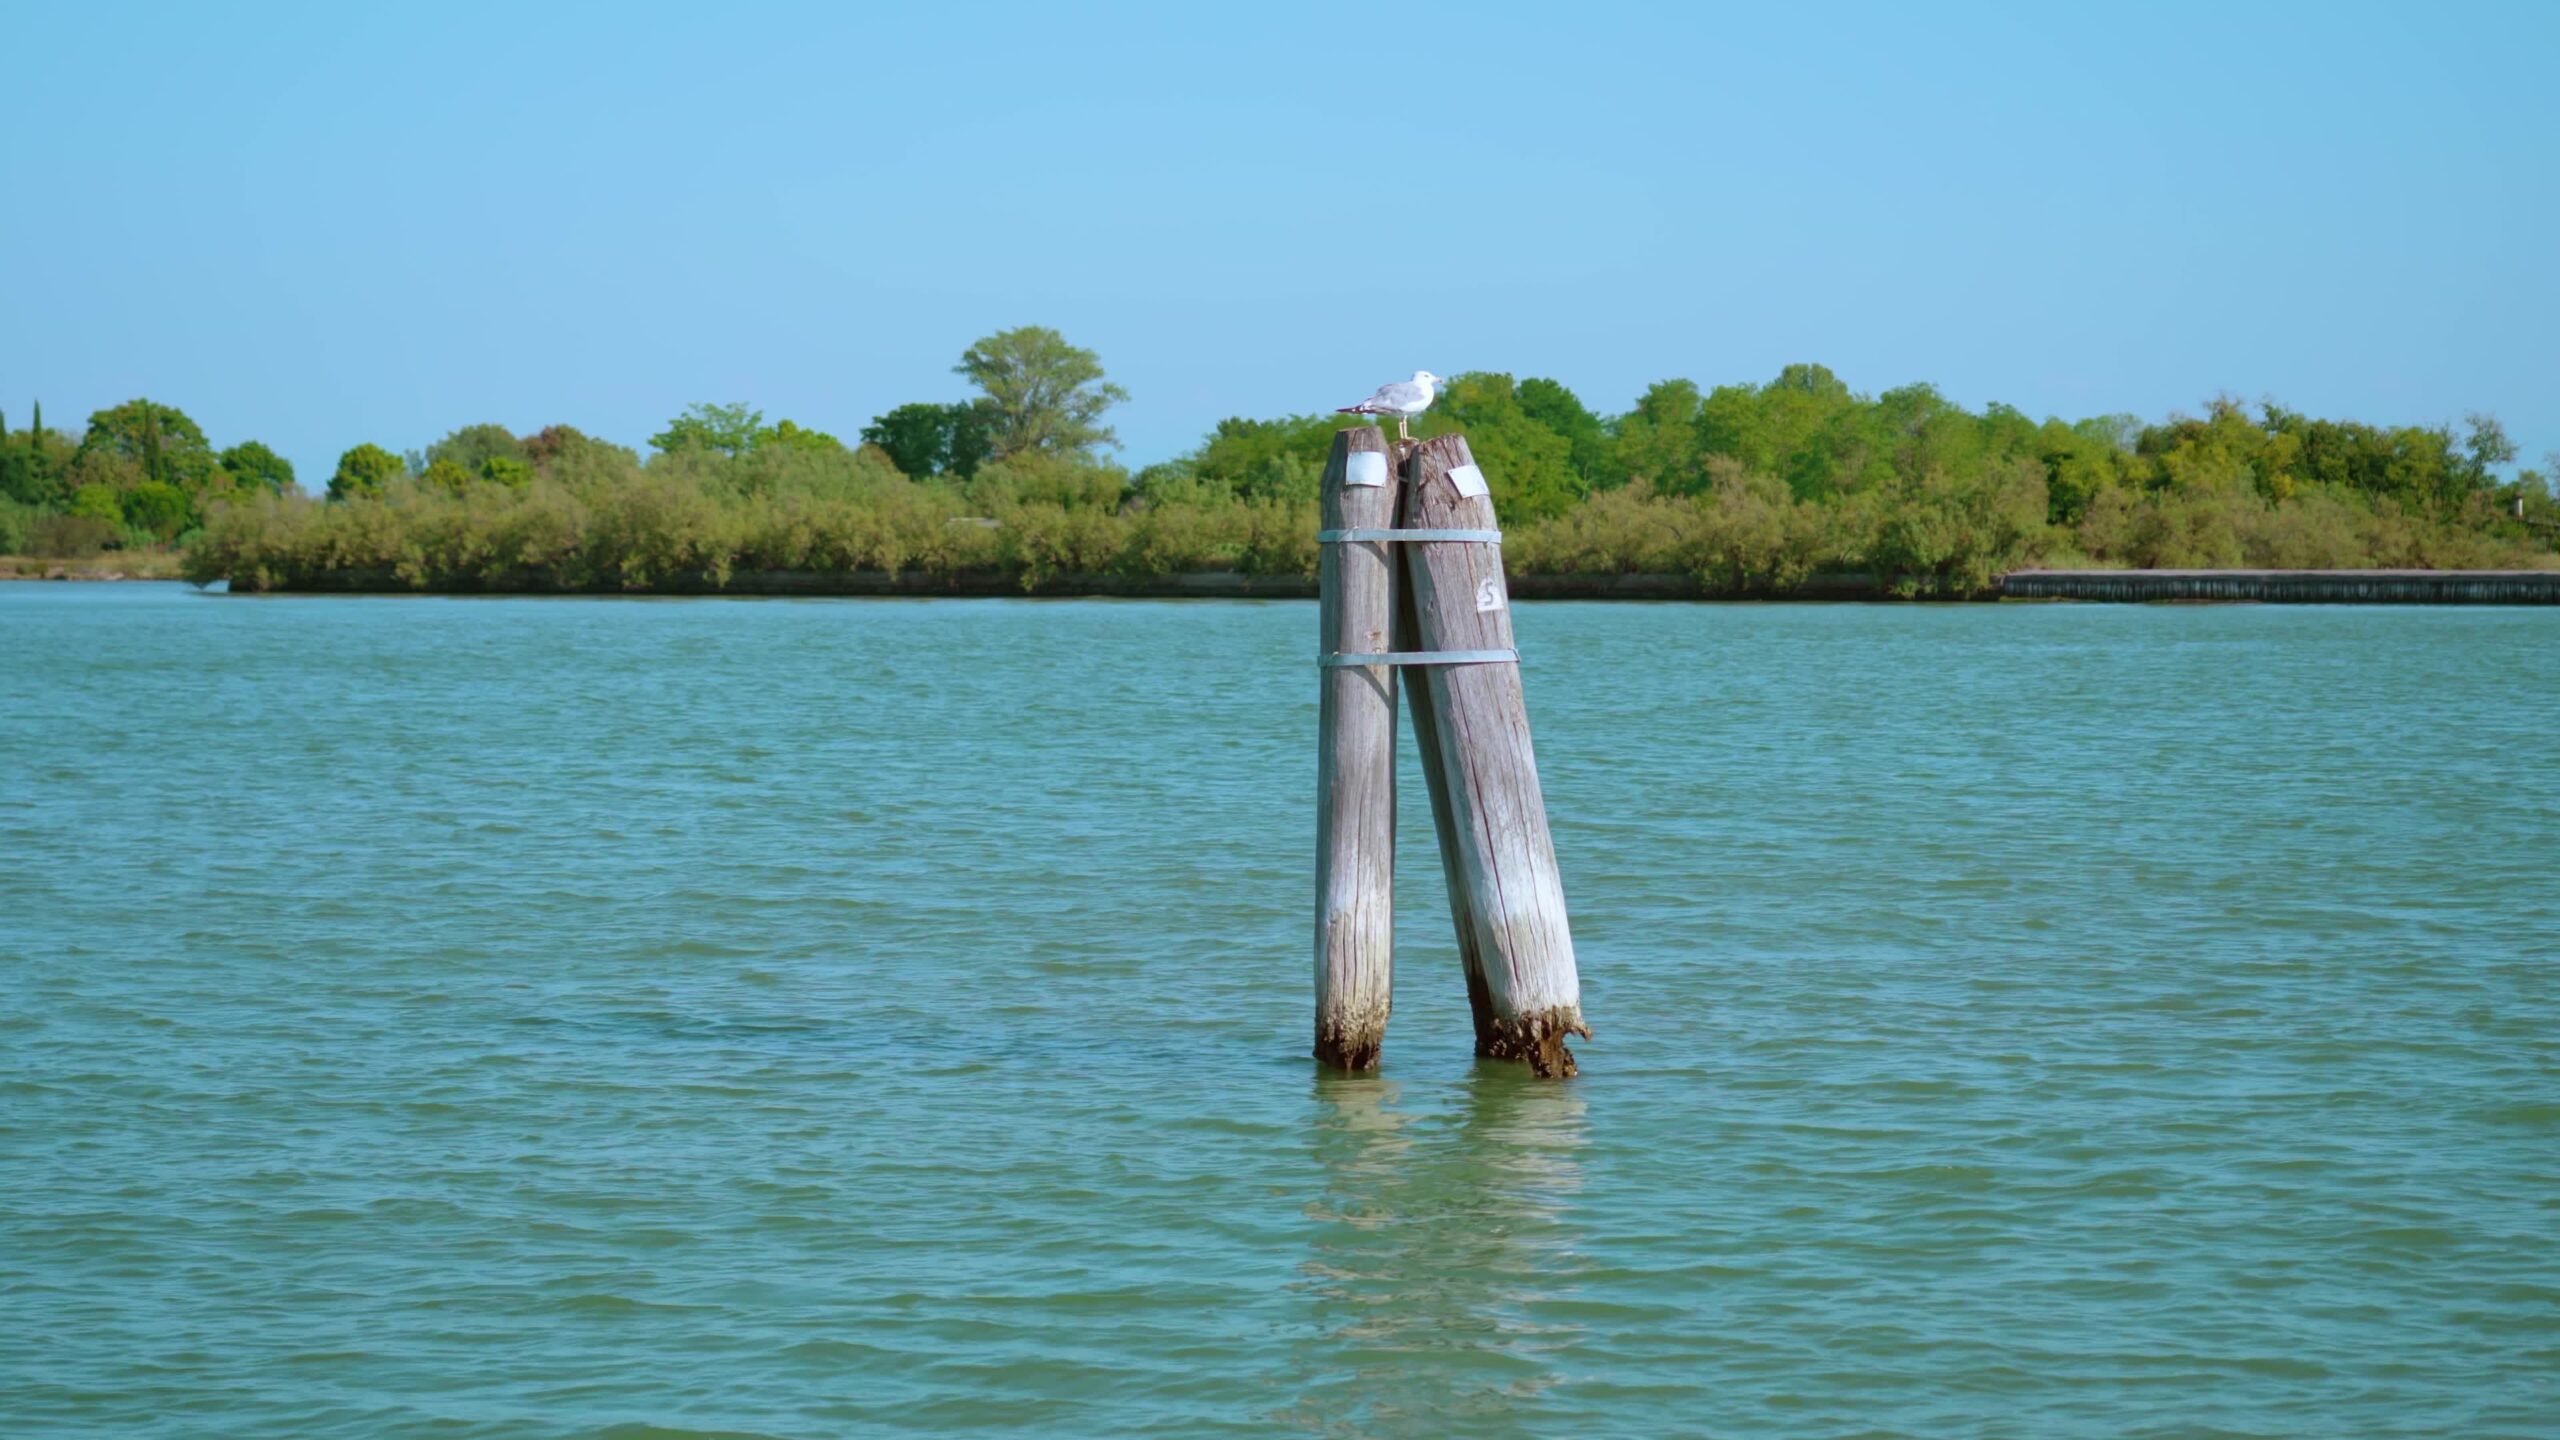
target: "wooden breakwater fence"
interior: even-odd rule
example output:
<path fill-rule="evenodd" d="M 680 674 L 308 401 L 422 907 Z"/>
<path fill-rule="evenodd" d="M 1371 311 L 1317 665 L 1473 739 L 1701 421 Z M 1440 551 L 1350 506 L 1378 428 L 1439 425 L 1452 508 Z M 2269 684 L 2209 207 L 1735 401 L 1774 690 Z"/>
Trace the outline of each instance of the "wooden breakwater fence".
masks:
<path fill-rule="evenodd" d="M 2032 570 L 2009 573 L 2001 583 L 2002 598 L 2137 602 L 2229 602 L 2369 604 L 2560 604 L 2560 570 L 2444 571 L 2393 569 L 2343 570 Z"/>
<path fill-rule="evenodd" d="M 1395 818 L 1395 733 L 1400 694 L 1412 718 L 1480 1058 L 1525 1061 L 1539 1077 L 1564 1078 L 1577 1070 L 1565 1037 L 1587 1036 L 1561 880 L 1538 783 L 1490 489 L 1459 434 L 1390 445 L 1379 430 L 1363 426 L 1338 431 L 1323 475 L 1319 540 L 1320 699 L 1315 947 L 1315 1054 L 1321 1062 L 1356 1071 L 1379 1066 L 1391 1003 Z"/>

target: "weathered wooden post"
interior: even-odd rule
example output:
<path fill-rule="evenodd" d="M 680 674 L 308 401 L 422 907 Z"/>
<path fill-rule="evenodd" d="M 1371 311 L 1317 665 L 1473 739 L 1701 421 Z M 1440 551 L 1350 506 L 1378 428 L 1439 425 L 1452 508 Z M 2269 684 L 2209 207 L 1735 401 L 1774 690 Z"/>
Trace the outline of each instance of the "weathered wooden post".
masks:
<path fill-rule="evenodd" d="M 1447 663 L 1465 654 L 1516 652 L 1499 546 L 1474 540 L 1416 538 L 1398 546 L 1412 605 L 1412 644 L 1440 661 L 1423 665 L 1412 690 L 1417 736 L 1428 776 L 1474 1017 L 1479 1057 L 1526 1060 L 1541 1077 L 1571 1076 L 1577 1067 L 1564 1041 L 1568 1033 L 1587 1037 L 1562 887 L 1535 766 L 1517 658 L 1489 663 Z M 1404 463 L 1404 529 L 1491 532 L 1496 522 L 1487 487 L 1461 435 L 1442 435 L 1420 443 Z"/>
<path fill-rule="evenodd" d="M 1392 975 L 1396 669 L 1382 659 L 1392 640 L 1397 560 L 1390 542 L 1346 539 L 1343 532 L 1390 529 L 1396 520 L 1400 483 L 1378 430 L 1362 425 L 1337 432 L 1322 480 L 1319 564 L 1321 646 L 1315 952 L 1316 1013 L 1314 1054 L 1321 1061 L 1355 1071 L 1378 1066 L 1390 1009 Z M 1347 658 L 1380 655 L 1374 664 Z"/>
<path fill-rule="evenodd" d="M 1476 1017 L 1479 1055 L 1484 1054 L 1489 999 L 1475 928 L 1466 922 L 1468 899 L 1445 763 L 1443 745 L 1422 676 L 1418 674 L 1406 697 L 1432 816 L 1438 856 L 1472 1014 Z M 1403 571 L 1404 561 L 1400 556 L 1396 587 L 1398 652 L 1423 651 L 1413 587 Z M 1400 446 L 1400 462 L 1411 459 L 1412 442 Z M 1409 507 L 1412 487 L 1405 485 L 1405 504 Z"/>

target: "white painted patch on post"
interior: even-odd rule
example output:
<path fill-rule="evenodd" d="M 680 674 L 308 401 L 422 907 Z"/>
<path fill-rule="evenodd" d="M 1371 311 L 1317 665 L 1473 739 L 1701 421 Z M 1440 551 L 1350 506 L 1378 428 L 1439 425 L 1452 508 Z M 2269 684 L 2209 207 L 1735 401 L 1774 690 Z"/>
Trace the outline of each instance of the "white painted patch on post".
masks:
<path fill-rule="evenodd" d="M 1459 494 L 1464 497 L 1482 497 L 1488 495 L 1489 487 L 1478 466 L 1470 463 L 1454 467 L 1448 471 L 1448 477 Z"/>
<path fill-rule="evenodd" d="M 1346 486 L 1383 487 L 1388 479 L 1387 457 L 1383 453 L 1357 450 L 1348 456 L 1344 482 Z"/>
<path fill-rule="evenodd" d="M 1479 582 L 1476 593 L 1475 610 L 1480 613 L 1496 612 L 1504 608 L 1505 601 L 1500 580 L 1491 576 L 1486 576 Z"/>

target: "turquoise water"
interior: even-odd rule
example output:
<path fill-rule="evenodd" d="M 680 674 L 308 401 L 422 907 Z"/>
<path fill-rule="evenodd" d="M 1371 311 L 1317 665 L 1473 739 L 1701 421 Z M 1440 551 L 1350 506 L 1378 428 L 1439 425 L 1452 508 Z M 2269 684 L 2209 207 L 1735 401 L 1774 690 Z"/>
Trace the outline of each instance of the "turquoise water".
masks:
<path fill-rule="evenodd" d="M 1417 777 L 1408 770 L 1398 1005 L 1381 1078 L 1318 1075 L 1307 1050 L 1315 611 L 1302 603 L 226 599 L 162 586 L 3 586 L 0 619 L 0 1434 L 129 1436 L 1273 1435 L 2551 1436 L 2560 1422 L 2560 613 L 2446 609 L 1523 605 L 1517 623 L 1596 1038 L 1568 1086 L 1475 1065 Z"/>

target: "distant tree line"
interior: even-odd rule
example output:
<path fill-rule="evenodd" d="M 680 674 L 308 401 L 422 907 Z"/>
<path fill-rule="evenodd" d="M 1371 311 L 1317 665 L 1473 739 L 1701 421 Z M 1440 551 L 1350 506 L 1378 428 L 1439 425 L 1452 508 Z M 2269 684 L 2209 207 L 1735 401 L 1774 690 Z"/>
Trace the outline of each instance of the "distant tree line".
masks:
<path fill-rule="evenodd" d="M 46 426 L 40 402 L 33 406 L 28 427 L 14 431 L 0 412 L 0 552 L 70 556 L 95 554 L 104 549 L 162 547 L 195 530 L 211 506 L 256 496 L 279 496 L 294 490 L 293 466 L 269 447 L 252 439 L 216 451 L 195 421 L 176 408 L 139 398 L 92 414 L 78 440 Z"/>
<path fill-rule="evenodd" d="M 669 422 L 642 454 L 558 425 L 522 437 L 497 424 L 467 425 L 418 452 L 361 444 L 342 456 L 322 502 L 304 497 L 262 445 L 212 453 L 181 414 L 140 400 L 95 417 L 83 442 L 11 436 L 0 475 L 25 503 L 108 518 L 126 538 L 189 535 L 187 573 L 259 584 L 451 589 L 636 589 L 678 580 L 719 586 L 739 571 L 848 570 L 993 575 L 1032 584 L 1063 571 L 1142 576 L 1194 570 L 1312 575 L 1315 496 L 1337 415 L 1224 420 L 1189 454 L 1133 472 L 1106 458 L 1116 439 L 1104 417 L 1124 397 L 1093 354 L 1038 326 L 983 338 L 954 366 L 979 392 L 967 402 L 902 404 L 876 417 L 851 443 L 741 404 L 697 404 Z M 2560 508 L 2542 471 L 2500 478 L 2515 449 L 2490 416 L 2448 426 L 2379 427 L 2216 399 L 2198 416 L 2038 421 L 2002 404 L 1971 412 L 1923 384 L 1862 396 L 1820 365 L 1797 365 L 1758 385 L 1655 384 L 1625 414 L 1601 415 L 1556 380 L 1483 373 L 1455 376 L 1420 431 L 1462 430 L 1492 483 L 1514 571 L 1544 574 L 1680 573 L 1721 594 L 1783 594 L 1816 573 L 1863 572 L 1902 595 L 1977 594 L 2006 571 L 2035 563 L 2160 567 L 2557 566 Z"/>

